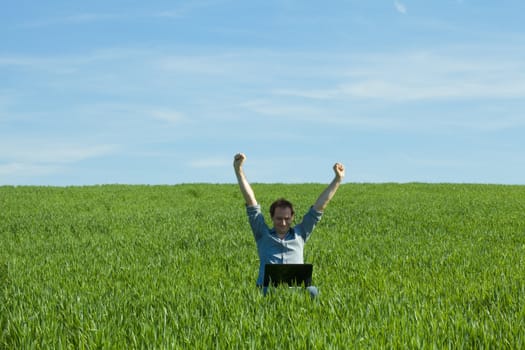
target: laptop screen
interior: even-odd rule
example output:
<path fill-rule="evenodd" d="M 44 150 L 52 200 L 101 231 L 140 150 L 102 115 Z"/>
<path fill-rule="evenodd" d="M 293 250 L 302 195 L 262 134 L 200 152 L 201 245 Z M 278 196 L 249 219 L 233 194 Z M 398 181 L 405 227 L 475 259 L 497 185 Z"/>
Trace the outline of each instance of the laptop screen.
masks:
<path fill-rule="evenodd" d="M 313 266 L 312 264 L 266 264 L 263 285 L 266 287 L 270 285 L 276 286 L 280 284 L 287 284 L 290 286 L 298 285 L 311 286 Z"/>

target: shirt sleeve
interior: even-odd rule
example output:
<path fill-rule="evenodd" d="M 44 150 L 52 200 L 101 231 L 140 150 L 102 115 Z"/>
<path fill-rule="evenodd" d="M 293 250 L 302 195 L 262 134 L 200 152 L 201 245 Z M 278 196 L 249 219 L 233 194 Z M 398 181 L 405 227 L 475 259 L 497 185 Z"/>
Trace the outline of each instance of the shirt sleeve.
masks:
<path fill-rule="evenodd" d="M 323 213 L 315 210 L 312 205 L 309 210 L 305 215 L 300 223 L 296 227 L 295 225 L 295 230 L 297 234 L 301 235 L 305 242 L 307 241 L 315 227 L 317 223 L 321 220 Z"/>
<path fill-rule="evenodd" d="M 246 208 L 249 221 L 254 237 L 256 241 L 260 239 L 265 233 L 269 231 L 269 229 L 266 223 L 259 204 L 253 206 L 247 206 Z"/>

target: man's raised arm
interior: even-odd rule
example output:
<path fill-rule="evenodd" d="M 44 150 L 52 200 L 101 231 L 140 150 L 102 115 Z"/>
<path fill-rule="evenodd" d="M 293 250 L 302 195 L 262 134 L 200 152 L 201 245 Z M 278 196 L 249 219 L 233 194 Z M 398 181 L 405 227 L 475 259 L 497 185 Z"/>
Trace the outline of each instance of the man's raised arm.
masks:
<path fill-rule="evenodd" d="M 246 206 L 253 206 L 258 204 L 255 198 L 254 192 L 246 178 L 242 166 L 246 158 L 246 157 L 243 153 L 239 153 L 234 156 L 234 164 L 233 162 L 235 172 L 240 189 L 243 196 L 246 202 Z"/>
<path fill-rule="evenodd" d="M 337 190 L 345 175 L 345 170 L 343 164 L 337 162 L 333 167 L 334 172 L 335 176 L 332 182 L 328 186 L 321 194 L 313 206 L 316 211 L 323 212 L 329 202 L 335 194 Z"/>

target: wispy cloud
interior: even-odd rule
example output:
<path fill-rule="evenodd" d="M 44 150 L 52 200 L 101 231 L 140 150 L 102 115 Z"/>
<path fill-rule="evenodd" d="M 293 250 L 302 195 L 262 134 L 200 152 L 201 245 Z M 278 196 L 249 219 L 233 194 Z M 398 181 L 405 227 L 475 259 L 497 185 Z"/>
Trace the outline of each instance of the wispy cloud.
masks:
<path fill-rule="evenodd" d="M 276 95 L 291 96 L 321 100 L 354 98 L 359 99 L 374 99 L 396 101 L 407 101 L 451 99 L 492 98 L 499 99 L 525 97 L 525 75 L 516 73 L 524 70 L 525 66 L 522 62 L 508 61 L 501 57 L 474 58 L 470 56 L 453 55 L 448 56 L 426 53 L 408 53 L 403 53 L 371 56 L 367 58 L 362 57 L 352 63 L 353 68 L 349 69 L 343 65 L 339 66 L 341 78 L 330 86 L 322 88 L 284 88 L 273 90 Z"/>
<path fill-rule="evenodd" d="M 455 99 L 488 98 L 525 98 L 525 81 L 510 83 L 506 81 L 491 82 L 487 81 L 463 81 L 459 80 L 437 81 L 401 81 L 374 79 L 367 79 L 343 84 L 330 89 L 319 89 L 311 90 L 289 89 L 276 90 L 275 93 L 279 95 L 292 96 L 315 99 L 336 99 L 340 100 L 349 98 L 366 99 L 377 99 L 391 101 L 406 102 L 424 100 Z"/>
<path fill-rule="evenodd" d="M 63 21 L 67 23 L 84 23 L 104 21 L 112 21 L 120 19 L 125 19 L 130 17 L 129 15 L 121 13 L 81 13 L 79 14 L 71 15 L 63 18 Z"/>
<path fill-rule="evenodd" d="M 269 99 L 264 100 L 262 99 L 257 99 L 244 102 L 240 104 L 241 107 L 256 113 L 268 116 L 282 117 L 283 116 L 291 116 L 295 115 L 300 119 L 308 119 L 308 116 L 313 116 L 317 115 L 320 111 L 307 105 L 301 105 L 286 103 L 277 103 Z"/>
<path fill-rule="evenodd" d="M 389 103 L 377 103 L 373 101 L 362 101 L 358 103 L 361 107 L 354 106 L 357 102 L 351 99 L 346 101 L 341 97 L 339 101 L 333 101 L 328 104 L 321 101 L 320 105 L 316 103 L 312 104 L 305 100 L 301 106 L 289 101 L 263 100 L 251 101 L 243 104 L 253 117 L 258 116 L 266 123 L 277 122 L 282 125 L 318 125 L 320 129 L 328 126 L 348 130 L 360 130 L 418 132 L 446 132 L 455 131 L 462 132 L 466 130 L 478 132 L 492 132 L 521 129 L 525 127 L 525 119 L 520 115 L 512 112 L 496 102 L 492 106 L 501 106 L 497 108 L 490 108 L 478 102 L 474 108 L 470 103 L 465 104 L 460 103 L 456 109 L 452 108 L 442 109 L 440 101 L 430 101 L 424 104 L 428 107 L 424 112 L 413 114 L 403 112 L 412 101 L 393 101 Z"/>
<path fill-rule="evenodd" d="M 0 142 L 0 175 L 7 178 L 32 177 L 58 174 L 66 172 L 75 164 L 84 160 L 96 158 L 114 154 L 117 150 L 117 146 L 113 145 L 102 145 L 86 146 L 69 143 L 64 143 L 48 142 L 42 141 L 38 142 L 29 140 L 25 142 L 17 141 L 4 141 Z"/>
<path fill-rule="evenodd" d="M 105 21 L 112 21 L 129 19 L 131 16 L 125 13 L 78 13 L 61 17 L 57 17 L 40 19 L 28 21 L 22 24 L 23 27 L 32 28 L 36 28 L 57 25 L 78 24 L 82 24 Z"/>
<path fill-rule="evenodd" d="M 408 101 L 442 99 L 489 98 L 521 98 L 525 97 L 525 82 L 510 83 L 501 81 L 495 82 L 474 80 L 470 81 L 456 80 L 452 79 L 447 81 L 416 81 L 412 82 L 408 81 L 403 82 L 383 80 L 364 80 L 359 82 L 346 84 L 339 87 L 340 97 L 348 97 L 390 100 L 399 101 Z"/>
<path fill-rule="evenodd" d="M 184 16 L 184 11 L 178 10 L 167 10 L 163 11 L 160 11 L 152 14 L 152 17 L 167 18 L 176 19 L 180 18 Z"/>
<path fill-rule="evenodd" d="M 11 162 L 13 163 L 0 164 L 0 176 L 11 177 L 28 176 L 38 176 L 49 175 L 57 173 L 63 171 L 63 166 L 58 165 L 38 164 L 27 163 Z"/>
<path fill-rule="evenodd" d="M 155 109 L 150 111 L 146 111 L 146 113 L 150 115 L 155 119 L 167 122 L 173 124 L 178 124 L 184 122 L 188 120 L 187 116 L 183 113 L 178 111 L 166 109 Z"/>
<path fill-rule="evenodd" d="M 36 28 L 57 25 L 80 24 L 86 24 L 100 22 L 131 21 L 150 19 L 157 20 L 161 19 L 170 20 L 179 19 L 188 15 L 192 12 L 204 8 L 221 5 L 219 1 L 194 1 L 178 4 L 174 7 L 172 7 L 162 10 L 140 11 L 136 11 L 104 12 L 80 12 L 58 17 L 51 17 L 27 21 L 21 24 L 22 27 Z"/>
<path fill-rule="evenodd" d="M 406 14 L 407 13 L 407 9 L 405 5 L 402 3 L 398 1 L 394 1 L 394 5 L 397 11 L 402 14 Z"/>
<path fill-rule="evenodd" d="M 29 71 L 39 71 L 59 75 L 63 77 L 75 73 L 86 73 L 88 76 L 94 73 L 88 69 L 97 68 L 99 74 L 107 74 L 107 70 L 99 69 L 100 65 L 105 65 L 109 66 L 118 62 L 122 63 L 123 58 L 127 58 L 132 64 L 139 60 L 143 62 L 147 59 L 148 54 L 147 50 L 142 50 L 126 49 L 115 47 L 116 48 L 94 50 L 87 52 L 75 54 L 53 55 L 41 55 L 5 54 L 0 54 L 0 68 L 7 69 L 14 67 L 23 69 Z M 117 67 L 113 66 L 108 70 L 113 70 Z"/>
<path fill-rule="evenodd" d="M 113 153 L 119 148 L 115 145 L 93 145 L 87 146 L 68 143 L 62 143 L 41 141 L 39 142 L 28 140 L 22 141 L 4 141 L 0 143 L 0 160 L 6 160 L 12 163 L 29 163 L 46 164 L 44 163 L 59 164 L 72 163 L 95 157 L 105 156 Z"/>
<path fill-rule="evenodd" d="M 381 54 L 338 54 L 242 50 L 178 54 L 174 51 L 157 49 L 128 49 L 115 48 L 63 56 L 0 56 L 0 65 L 23 64 L 30 76 L 34 68 L 50 74 L 37 74 L 41 85 L 53 89 L 61 99 L 71 92 L 66 111 L 60 110 L 55 120 L 62 118 L 71 128 L 67 132 L 77 135 L 86 134 L 82 127 L 88 128 L 88 132 L 105 135 L 103 144 L 128 142 L 139 139 L 143 144 L 161 138 L 168 143 L 177 137 L 191 138 L 196 127 L 207 125 L 208 135 L 226 132 L 224 120 L 245 120 L 247 115 L 255 117 L 262 127 L 267 127 L 267 118 L 292 123 L 299 121 L 316 125 L 330 125 L 371 130 L 416 130 L 457 126 L 470 129 L 507 128 L 518 123 L 520 119 L 498 113 L 499 123 L 485 116 L 479 124 L 458 115 L 430 119 L 429 112 L 422 121 L 391 115 L 391 109 L 376 110 L 377 106 L 406 106 L 417 102 L 440 103 L 444 101 L 464 101 L 478 99 L 524 99 L 525 93 L 525 64 L 497 54 L 475 56 L 466 50 L 459 52 L 445 48 L 440 53 L 427 51 L 385 52 Z M 9 158 L 8 162 L 23 163 L 31 153 L 55 163 L 55 159 L 83 159 L 80 150 L 89 158 L 88 148 L 72 145 L 33 146 L 29 151 L 22 143 L 15 147 L 8 145 L 2 149 L 19 149 L 18 158 Z M 11 97 L 3 112 L 0 104 L 0 120 L 18 107 L 21 111 L 26 98 L 20 97 L 14 102 Z M 46 111 L 44 117 L 33 111 L 31 119 L 41 125 L 53 125 L 47 121 L 54 111 Z M 34 79 L 18 90 L 37 97 L 41 88 L 33 91 Z M 208 167 L 223 161 L 193 161 L 192 167 Z M 112 149 L 91 149 L 93 158 Z M 59 149 L 69 149 L 70 153 L 58 153 Z M 226 81 L 229 89 L 221 89 Z M 60 104 L 58 98 L 51 109 Z M 0 150 L 0 160 L 6 156 Z"/>
<path fill-rule="evenodd" d="M 139 119 L 147 123 L 151 121 L 151 119 L 173 123 L 180 123 L 189 121 L 190 119 L 185 113 L 170 107 L 164 107 L 157 104 L 143 104 L 131 102 L 129 103 L 106 103 L 86 104 L 79 106 L 77 106 L 73 112 L 77 115 L 84 116 L 87 118 L 101 116 L 110 116 L 117 120 L 129 121 L 133 119 Z"/>

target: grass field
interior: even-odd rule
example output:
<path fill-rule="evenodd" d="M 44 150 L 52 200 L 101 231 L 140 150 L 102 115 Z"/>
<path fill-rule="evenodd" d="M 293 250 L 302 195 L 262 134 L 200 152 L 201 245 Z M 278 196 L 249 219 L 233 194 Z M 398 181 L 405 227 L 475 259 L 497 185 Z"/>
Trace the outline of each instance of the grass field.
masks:
<path fill-rule="evenodd" d="M 136 186 L 114 185 L 86 187 L 0 187 L 0 349 L 99 349 L 156 348 L 243 349 L 452 348 L 525 349 L 525 186 L 446 184 L 343 184 L 305 248 L 305 260 L 314 264 L 314 281 L 321 293 L 313 302 L 306 294 L 283 289 L 264 298 L 254 285 L 259 262 L 237 185 L 189 184 L 172 186 Z M 317 184 L 254 184 L 254 189 L 265 213 L 275 197 L 285 196 L 295 203 L 298 214 L 305 212 L 325 186 Z"/>

